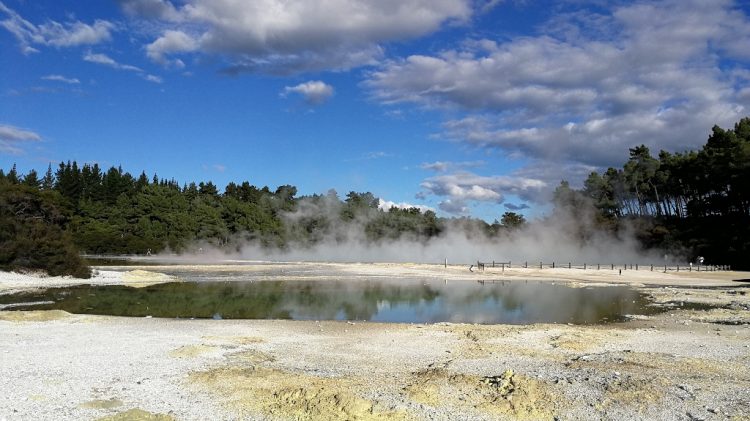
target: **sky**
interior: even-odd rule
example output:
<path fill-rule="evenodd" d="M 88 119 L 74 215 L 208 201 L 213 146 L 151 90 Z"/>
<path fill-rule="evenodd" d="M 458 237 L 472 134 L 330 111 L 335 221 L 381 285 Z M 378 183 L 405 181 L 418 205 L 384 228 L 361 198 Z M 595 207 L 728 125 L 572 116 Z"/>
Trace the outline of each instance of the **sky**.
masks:
<path fill-rule="evenodd" d="M 301 195 L 371 191 L 387 205 L 420 206 L 444 216 L 472 216 L 491 221 L 510 210 L 534 217 L 548 210 L 550 194 L 563 178 L 578 187 L 590 172 L 623 165 L 630 148 L 645 143 L 655 156 L 662 148 L 673 153 L 702 147 L 715 123 L 726 128 L 750 114 L 750 2 L 742 0 L 589 1 L 479 0 L 0 0 L 0 168 L 45 171 L 48 165 L 71 160 L 175 179 L 181 183 L 212 181 L 221 188 L 231 181 L 248 181 L 258 186 L 295 185 Z"/>

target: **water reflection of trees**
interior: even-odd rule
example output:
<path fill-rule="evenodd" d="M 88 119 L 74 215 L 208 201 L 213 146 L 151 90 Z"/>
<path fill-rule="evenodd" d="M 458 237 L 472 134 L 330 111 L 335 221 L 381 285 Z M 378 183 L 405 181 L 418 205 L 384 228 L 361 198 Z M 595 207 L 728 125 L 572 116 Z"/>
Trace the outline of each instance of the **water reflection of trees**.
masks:
<path fill-rule="evenodd" d="M 55 304 L 37 307 L 62 309 L 74 313 L 106 314 L 124 316 L 181 317 L 209 318 L 218 313 L 224 318 L 273 319 L 305 319 L 328 320 L 332 319 L 431 322 L 442 321 L 492 323 L 564 322 L 591 323 L 604 319 L 615 320 L 626 314 L 644 312 L 647 301 L 639 293 L 624 287 L 596 288 L 573 288 L 545 283 L 490 283 L 484 284 L 460 282 L 447 283 L 432 281 L 363 281 L 322 280 L 318 281 L 281 281 L 178 283 L 164 284 L 138 289 L 119 286 L 94 287 L 86 286 L 51 290 L 14 298 L 23 301 L 39 301 L 54 300 Z"/>

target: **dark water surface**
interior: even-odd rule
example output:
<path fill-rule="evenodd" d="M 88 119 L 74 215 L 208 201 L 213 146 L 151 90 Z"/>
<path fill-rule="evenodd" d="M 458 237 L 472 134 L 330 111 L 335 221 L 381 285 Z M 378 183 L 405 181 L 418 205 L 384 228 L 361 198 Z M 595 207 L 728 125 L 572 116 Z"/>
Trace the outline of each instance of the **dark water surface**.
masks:
<path fill-rule="evenodd" d="M 585 324 L 619 321 L 627 314 L 651 314 L 662 310 L 651 305 L 644 295 L 626 287 L 597 287 L 575 288 L 544 282 L 449 282 L 429 280 L 378 280 L 363 280 L 189 282 L 161 284 L 143 288 L 133 288 L 122 286 L 81 286 L 50 289 L 40 292 L 0 296 L 0 307 L 12 303 L 49 303 L 17 306 L 11 309 L 59 309 L 75 313 L 144 317 L 250 319 L 342 320 L 419 323 L 447 322 L 524 324 L 542 322 Z"/>

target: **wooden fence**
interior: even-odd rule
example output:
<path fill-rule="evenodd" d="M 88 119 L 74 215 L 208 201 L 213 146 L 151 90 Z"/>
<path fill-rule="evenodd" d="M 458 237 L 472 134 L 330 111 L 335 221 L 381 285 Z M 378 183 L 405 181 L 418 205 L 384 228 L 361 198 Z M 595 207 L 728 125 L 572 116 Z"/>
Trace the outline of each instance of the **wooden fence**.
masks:
<path fill-rule="evenodd" d="M 546 263 L 542 262 L 531 262 L 525 261 L 522 263 L 516 263 L 515 268 L 559 269 L 600 270 L 640 270 L 670 272 L 691 271 L 702 272 L 729 271 L 732 268 L 728 265 L 678 265 L 632 264 L 613 264 L 615 263 L 603 264 L 577 263 L 567 262 L 563 263 L 557 262 Z M 497 262 L 499 261 L 483 262 L 477 261 L 476 268 L 483 271 L 486 267 L 508 269 L 513 268 L 513 263 L 510 261 Z M 475 267 L 473 264 L 470 269 Z"/>

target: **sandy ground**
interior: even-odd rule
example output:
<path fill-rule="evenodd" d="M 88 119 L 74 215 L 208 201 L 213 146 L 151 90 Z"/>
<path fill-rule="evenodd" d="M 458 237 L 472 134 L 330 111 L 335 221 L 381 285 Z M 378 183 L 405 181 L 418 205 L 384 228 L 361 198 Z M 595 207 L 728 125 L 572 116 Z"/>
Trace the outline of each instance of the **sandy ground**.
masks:
<path fill-rule="evenodd" d="M 329 279 L 333 275 L 351 277 L 431 277 L 456 281 L 542 279 L 589 284 L 624 282 L 642 289 L 662 303 L 677 303 L 673 310 L 654 316 L 639 316 L 626 323 L 591 326 L 554 325 L 386 324 L 358 322 L 183 320 L 72 315 L 64 312 L 0 312 L 0 420 L 75 420 L 98 419 L 142 420 L 327 419 L 424 419 L 447 420 L 475 419 L 750 420 L 750 287 L 734 280 L 750 278 L 750 274 L 734 272 L 666 273 L 643 271 L 587 271 L 572 269 L 488 269 L 483 273 L 471 273 L 463 266 L 388 264 L 216 265 L 213 270 L 242 271 L 259 279 Z M 101 268 L 91 282 L 144 284 L 172 279 L 161 273 L 162 267 Z M 0 292 L 78 282 L 71 279 L 0 273 Z M 724 307 L 706 311 L 682 309 L 678 303 L 708 303 Z M 207 270 L 206 266 L 181 266 L 180 271 Z"/>

